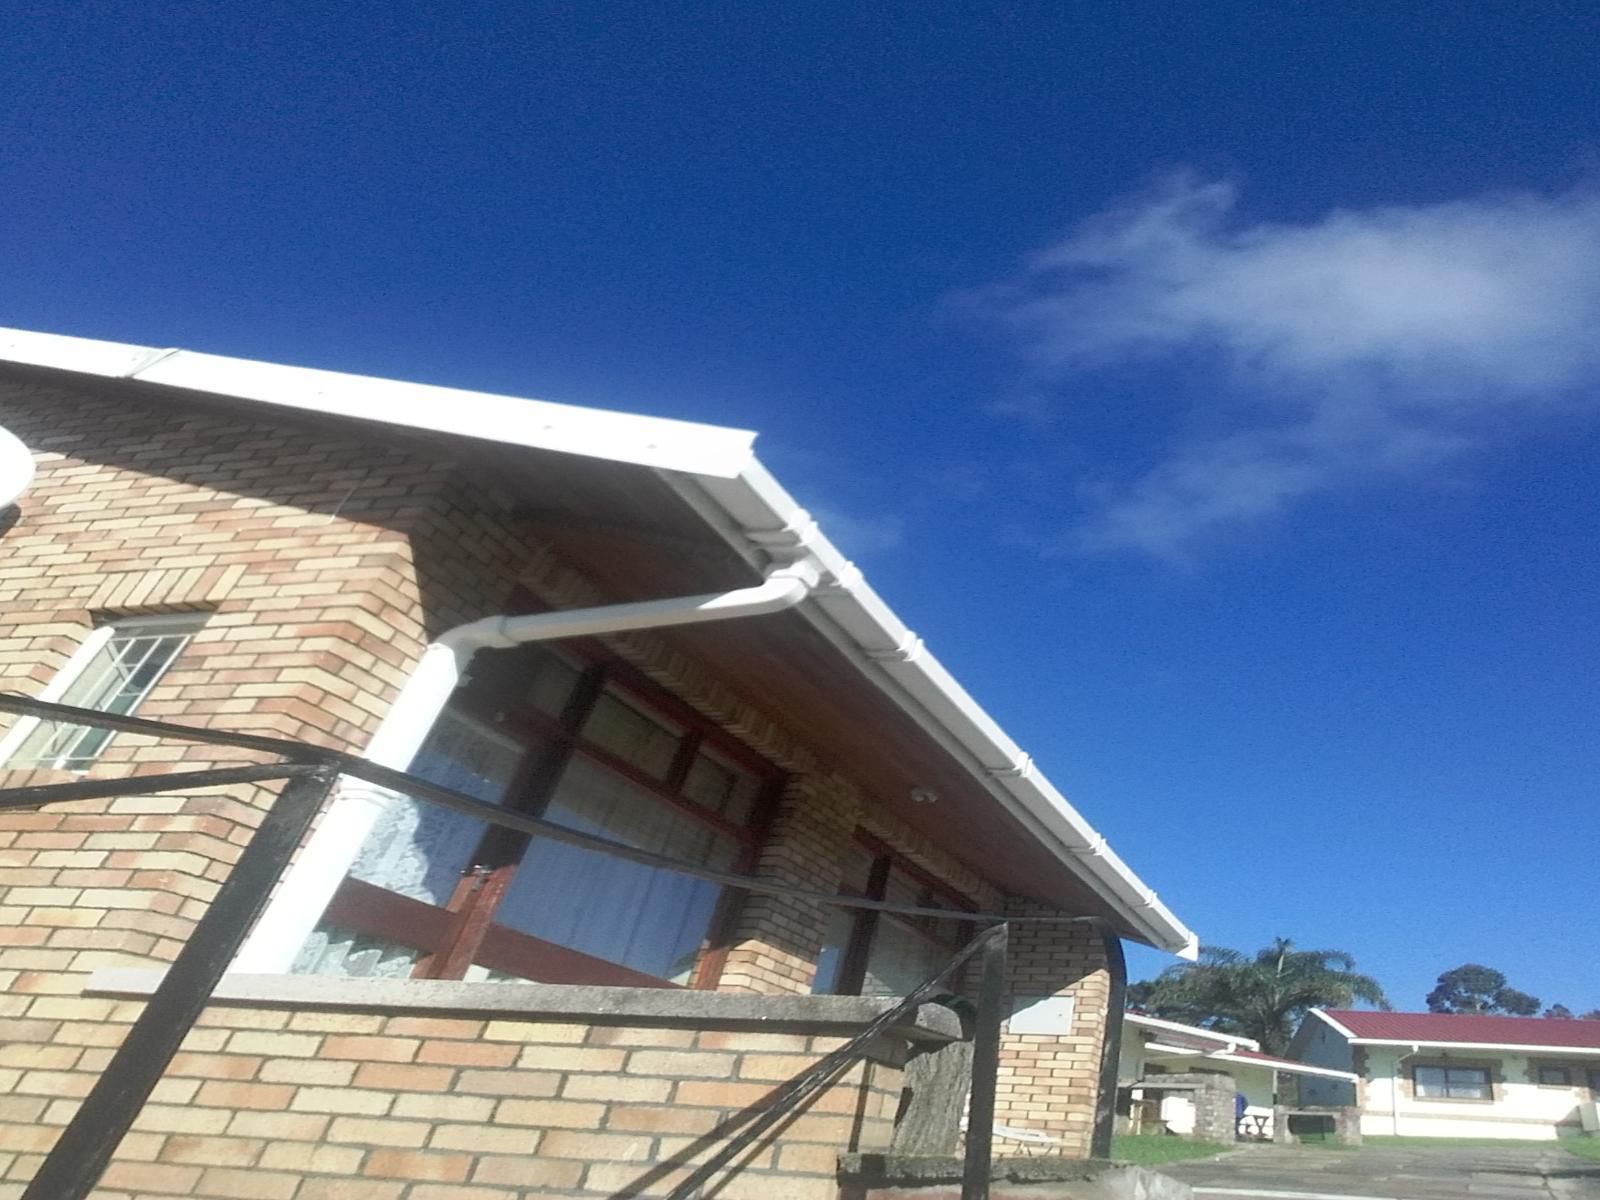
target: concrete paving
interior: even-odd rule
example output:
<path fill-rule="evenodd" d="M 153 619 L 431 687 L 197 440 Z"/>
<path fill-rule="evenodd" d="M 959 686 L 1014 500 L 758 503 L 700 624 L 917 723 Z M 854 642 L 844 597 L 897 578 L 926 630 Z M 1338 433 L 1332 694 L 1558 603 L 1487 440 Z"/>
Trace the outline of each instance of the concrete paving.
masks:
<path fill-rule="evenodd" d="M 1162 1172 L 1191 1185 L 1197 1200 L 1413 1200 L 1600 1200 L 1600 1162 L 1579 1158 L 1550 1145 L 1511 1145 L 1504 1147 L 1368 1147 L 1345 1149 L 1250 1146 L 1210 1159 L 1174 1163 L 1161 1167 Z"/>

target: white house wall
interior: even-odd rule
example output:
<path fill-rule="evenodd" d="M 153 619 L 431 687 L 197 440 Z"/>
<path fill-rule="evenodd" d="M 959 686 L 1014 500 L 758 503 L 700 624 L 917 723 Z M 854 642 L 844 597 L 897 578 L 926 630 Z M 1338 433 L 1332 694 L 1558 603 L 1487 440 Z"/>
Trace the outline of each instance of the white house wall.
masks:
<path fill-rule="evenodd" d="M 1462 1137 L 1546 1140 L 1580 1133 L 1578 1105 L 1588 1098 L 1588 1089 L 1579 1083 L 1570 1087 L 1544 1086 L 1530 1082 L 1532 1065 L 1527 1055 L 1455 1052 L 1448 1057 L 1425 1050 L 1413 1055 L 1408 1047 L 1365 1047 L 1362 1134 L 1371 1136 Z M 1410 1072 L 1415 1063 L 1434 1065 L 1450 1062 L 1468 1065 L 1495 1063 L 1492 1101 L 1419 1099 L 1411 1095 Z M 1399 1112 L 1394 1111 L 1398 1082 Z"/>

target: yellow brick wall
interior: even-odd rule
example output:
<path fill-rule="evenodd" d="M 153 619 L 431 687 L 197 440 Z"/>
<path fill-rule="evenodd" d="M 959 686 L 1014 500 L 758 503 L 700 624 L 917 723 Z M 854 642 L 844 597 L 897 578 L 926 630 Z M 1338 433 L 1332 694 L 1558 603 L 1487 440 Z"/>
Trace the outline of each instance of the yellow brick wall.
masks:
<path fill-rule="evenodd" d="M 1043 1131 L 1063 1140 L 1065 1153 L 1084 1156 L 1089 1150 L 1111 982 L 1099 933 L 1089 925 L 1013 924 L 1010 931 L 1008 986 L 1014 995 L 1026 997 L 1062 995 L 1073 998 L 1071 1031 L 1061 1035 L 1006 1033 L 1003 1038 L 997 1092 L 996 1123 Z M 1018 903 L 1010 911 L 1015 916 L 1045 916 L 1051 911 L 1034 903 Z"/>
<path fill-rule="evenodd" d="M 839 1045 L 843 1039 L 780 1031 L 748 1031 L 384 1015 L 376 1012 L 299 1012 L 215 1005 L 203 1016 L 119 1151 L 95 1196 L 99 1200 L 143 1200 L 186 1195 L 242 1200 L 518 1200 L 527 1188 L 582 1196 L 661 1195 L 678 1185 L 757 1113 L 772 1092 Z M 737 1176 L 714 1175 L 706 1191 L 751 1200 L 834 1200 L 834 1159 L 842 1149 L 886 1149 L 900 1092 L 900 1067 L 893 1056 L 851 1066 L 810 1101 L 736 1156 Z M 140 1007 L 135 1002 L 81 999 L 21 1031 L 27 1035 L 0 1051 L 10 1085 L 0 1101 L 0 1195 L 13 1196 L 33 1174 L 128 1020 Z"/>

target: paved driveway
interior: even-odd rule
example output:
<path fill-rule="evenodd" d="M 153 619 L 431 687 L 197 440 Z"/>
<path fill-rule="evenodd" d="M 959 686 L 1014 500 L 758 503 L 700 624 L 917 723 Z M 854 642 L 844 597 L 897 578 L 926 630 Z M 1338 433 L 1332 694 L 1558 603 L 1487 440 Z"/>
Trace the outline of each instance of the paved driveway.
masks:
<path fill-rule="evenodd" d="M 1302 1147 L 1246 1147 L 1213 1159 L 1174 1163 L 1159 1169 L 1193 1186 L 1197 1200 L 1221 1200 L 1232 1197 L 1292 1197 L 1296 1200 L 1368 1200 L 1579 1200 L 1600 1199 L 1600 1162 L 1581 1159 L 1553 1147 L 1512 1145 L 1505 1147 L 1368 1147 L 1335 1151 Z"/>

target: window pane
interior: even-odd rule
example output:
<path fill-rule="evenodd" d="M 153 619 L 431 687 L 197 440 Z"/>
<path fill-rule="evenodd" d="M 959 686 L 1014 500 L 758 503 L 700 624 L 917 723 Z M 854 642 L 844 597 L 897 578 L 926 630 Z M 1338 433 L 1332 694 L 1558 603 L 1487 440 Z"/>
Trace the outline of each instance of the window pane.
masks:
<path fill-rule="evenodd" d="M 835 908 L 831 914 L 821 949 L 818 955 L 812 990 L 813 994 L 833 994 L 839 990 L 839 976 L 857 924 L 856 910 Z"/>
<path fill-rule="evenodd" d="M 349 872 L 353 877 L 413 898 L 441 905 L 447 902 L 484 833 L 486 823 L 409 797 L 391 798 Z M 523 743 L 474 718 L 447 707 L 410 765 L 410 773 L 487 801 L 499 804 L 526 751 Z"/>
<path fill-rule="evenodd" d="M 696 754 L 684 781 L 682 795 L 739 824 L 748 824 L 752 818 L 761 783 L 756 777 L 732 765 L 709 751 L 703 750 Z"/>
<path fill-rule="evenodd" d="M 1564 1067 L 1540 1067 L 1539 1072 L 1539 1081 L 1541 1085 L 1564 1086 L 1569 1086 L 1571 1081 L 1568 1069 Z"/>
<path fill-rule="evenodd" d="M 722 889 L 709 882 L 540 838 L 531 845 L 495 915 L 496 923 L 656 977 L 688 983 Z M 575 757 L 545 815 L 550 821 L 690 863 L 730 871 L 738 854 L 733 843 L 592 762 Z"/>
<path fill-rule="evenodd" d="M 1414 1077 L 1417 1094 L 1421 1096 L 1445 1096 L 1446 1074 L 1444 1068 L 1431 1067 L 1416 1067 Z"/>
<path fill-rule="evenodd" d="M 869 950 L 866 971 L 861 991 L 863 995 L 904 996 L 925 982 L 954 957 L 952 952 L 927 940 L 905 922 L 884 914 L 880 919 Z"/>
<path fill-rule="evenodd" d="M 113 636 L 65 690 L 60 702 L 73 706 L 120 715 L 132 714 L 203 623 L 203 618 L 119 623 Z M 84 770 L 96 760 L 115 734 L 111 730 L 45 721 L 36 727 L 14 754 L 10 765 Z"/>
<path fill-rule="evenodd" d="M 610 693 L 605 693 L 600 697 L 581 730 L 583 738 L 657 778 L 664 779 L 670 770 L 681 740 L 681 732 Z"/>

